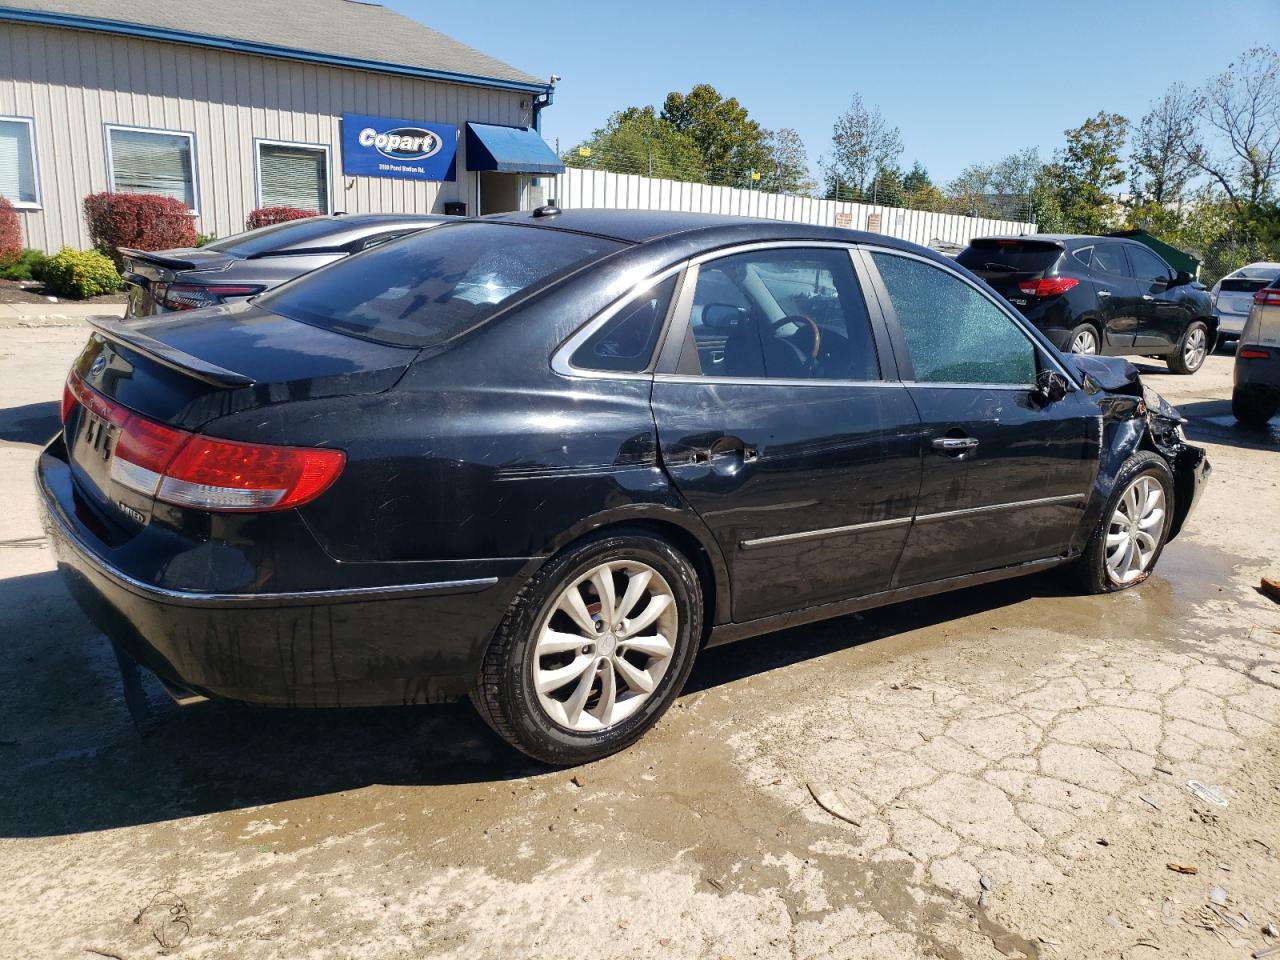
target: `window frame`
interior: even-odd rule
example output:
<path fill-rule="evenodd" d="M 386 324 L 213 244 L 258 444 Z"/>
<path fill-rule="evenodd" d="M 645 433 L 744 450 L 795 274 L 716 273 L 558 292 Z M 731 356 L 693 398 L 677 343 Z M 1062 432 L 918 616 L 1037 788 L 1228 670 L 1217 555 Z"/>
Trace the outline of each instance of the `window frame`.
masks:
<path fill-rule="evenodd" d="M 1099 242 L 1094 244 L 1094 254 L 1091 258 L 1090 272 L 1119 281 L 1137 279 L 1134 273 L 1132 263 L 1129 258 L 1125 243 L 1112 240 Z M 1119 274 L 1101 268 L 1096 265 L 1096 259 L 1098 248 L 1112 247 L 1119 250 L 1128 270 L 1126 274 Z"/>
<path fill-rule="evenodd" d="M 31 201 L 9 201 L 15 211 L 39 211 L 43 209 L 43 203 L 39 162 L 36 138 L 34 117 L 18 115 L 0 115 L 0 121 L 19 123 L 26 125 L 28 132 L 28 146 L 32 167 L 35 200 Z"/>
<path fill-rule="evenodd" d="M 333 170 L 331 145 L 323 143 L 314 143 L 299 141 L 290 141 L 267 138 L 255 137 L 253 143 L 255 179 L 255 205 L 260 208 L 266 206 L 262 192 L 261 146 L 273 146 L 295 148 L 324 152 L 325 160 L 325 209 L 319 212 L 319 216 L 330 216 L 333 212 Z"/>
<path fill-rule="evenodd" d="M 1170 284 L 1176 274 L 1172 267 L 1160 256 L 1154 251 L 1144 245 L 1136 244 L 1142 249 L 1126 249 L 1126 255 L 1133 277 L 1139 284 L 1146 283 L 1151 287 L 1158 285 L 1166 287 Z M 1165 268 L 1165 273 L 1163 277 L 1153 278 L 1139 276 L 1137 263 L 1140 255 L 1145 255 L 1151 257 Z"/>
<path fill-rule="evenodd" d="M 194 216 L 200 216 L 200 181 L 196 137 L 194 131 L 146 127 L 108 122 L 103 124 L 103 133 L 106 156 L 106 166 L 108 190 L 112 192 L 123 192 L 116 189 L 114 162 L 111 133 L 116 130 L 147 134 L 184 137 L 189 141 L 190 149 L 193 205 L 187 211 Z"/>
<path fill-rule="evenodd" d="M 653 379 L 664 382 L 755 385 L 818 388 L 846 388 L 850 386 L 900 387 L 899 369 L 882 313 L 872 287 L 872 280 L 858 255 L 859 247 L 846 241 L 773 239 L 742 243 L 706 252 L 690 258 L 685 266 L 685 273 L 673 299 L 673 309 L 659 347 L 658 358 Z M 848 256 L 863 299 L 880 369 L 880 378 L 876 380 L 730 377 L 693 373 L 680 369 L 680 358 L 692 336 L 691 310 L 701 264 L 739 254 L 793 248 L 843 250 Z"/>
<path fill-rule="evenodd" d="M 946 264 L 910 251 L 874 244 L 860 245 L 856 253 L 866 261 L 866 269 L 872 277 L 879 308 L 889 332 L 902 381 L 914 387 L 955 389 L 1010 390 L 1023 391 L 1035 389 L 1036 384 L 978 383 L 943 381 L 922 381 L 915 378 L 913 361 L 892 300 L 872 257 L 874 252 L 918 261 L 939 270 L 969 287 L 1009 320 L 1029 341 L 1038 358 L 1037 368 L 1042 371 L 1048 365 L 1061 374 L 1077 389 L 1081 388 L 1080 378 L 1059 361 L 1056 350 L 1043 334 L 1032 326 L 1011 306 L 992 296 L 979 285 Z"/>

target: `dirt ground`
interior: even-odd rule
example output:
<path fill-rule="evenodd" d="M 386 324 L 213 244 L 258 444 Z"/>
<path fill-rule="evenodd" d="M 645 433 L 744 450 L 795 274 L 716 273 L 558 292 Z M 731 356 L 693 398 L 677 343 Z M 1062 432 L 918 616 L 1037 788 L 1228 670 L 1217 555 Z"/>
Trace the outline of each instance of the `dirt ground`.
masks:
<path fill-rule="evenodd" d="M 52 297 L 45 294 L 43 285 L 36 283 L 13 281 L 0 279 L 0 304 L 41 304 L 46 306 L 50 303 L 64 302 L 82 304 L 122 304 L 127 302 L 127 294 L 119 291 L 74 301 Z"/>
<path fill-rule="evenodd" d="M 491 737 L 468 705 L 375 711 L 265 712 L 217 704 L 168 708 L 144 741 L 130 725 L 108 645 L 80 615 L 60 584 L 34 515 L 30 475 L 38 443 L 55 429 L 61 380 L 85 333 L 82 327 L 0 329 L 0 627 L 7 650 L 0 674 L 0 957 L 368 958 L 416 957 L 701 958 L 1246 958 L 1280 939 L 1262 930 L 1280 919 L 1280 608 L 1255 589 L 1264 570 L 1280 573 L 1280 422 L 1263 433 L 1236 428 L 1229 413 L 1230 358 L 1215 355 L 1195 377 L 1177 377 L 1151 363 L 1147 380 L 1189 415 L 1188 434 L 1209 447 L 1215 471 L 1198 513 L 1142 588 L 1109 597 L 1082 597 L 1057 573 L 966 591 L 714 649 L 703 656 L 678 706 L 633 750 L 576 771 L 550 772 L 527 763 Z M 1225 807 L 1193 796 L 1189 780 L 1220 789 Z"/>

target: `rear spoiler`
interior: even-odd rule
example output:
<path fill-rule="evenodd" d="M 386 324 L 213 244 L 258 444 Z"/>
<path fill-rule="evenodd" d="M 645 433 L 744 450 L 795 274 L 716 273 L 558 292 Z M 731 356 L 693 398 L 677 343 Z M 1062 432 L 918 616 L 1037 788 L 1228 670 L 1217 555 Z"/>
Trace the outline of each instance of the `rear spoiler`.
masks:
<path fill-rule="evenodd" d="M 87 317 L 88 324 L 105 338 L 143 354 L 161 365 L 218 387 L 229 389 L 251 386 L 256 382 L 251 378 L 208 362 L 146 335 L 111 317 Z"/>
<path fill-rule="evenodd" d="M 117 252 L 123 257 L 146 261 L 173 271 L 194 270 L 198 266 L 194 261 L 151 251 L 146 251 L 124 247 L 117 247 Z"/>

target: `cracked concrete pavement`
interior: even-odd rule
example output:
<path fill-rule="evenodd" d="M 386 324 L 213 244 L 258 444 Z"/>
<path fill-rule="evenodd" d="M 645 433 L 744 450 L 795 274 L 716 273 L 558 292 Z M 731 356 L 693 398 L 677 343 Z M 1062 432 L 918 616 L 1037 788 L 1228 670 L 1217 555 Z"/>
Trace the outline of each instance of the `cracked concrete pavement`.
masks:
<path fill-rule="evenodd" d="M 260 712 L 221 704 L 167 710 L 144 741 L 131 729 L 108 648 L 65 595 L 35 521 L 29 473 L 39 440 L 55 426 L 61 377 L 84 336 L 82 327 L 5 329 L 0 359 L 0 621 L 9 648 L 0 675 L 0 957 L 361 957 L 789 957 L 794 958 L 1243 957 L 1273 941 L 1261 928 L 1280 919 L 1280 608 L 1254 589 L 1280 548 L 1280 430 L 1244 432 L 1229 419 L 1230 358 L 1215 355 L 1195 377 L 1174 377 L 1152 363 L 1143 374 L 1191 418 L 1188 434 L 1209 446 L 1215 471 L 1199 511 L 1146 585 L 1116 596 L 1082 597 L 1056 573 L 901 605 L 708 651 L 669 717 L 631 751 L 576 771 L 545 772 L 496 743 L 467 705 L 382 711 Z M 1221 788 L 1226 808 L 1194 796 L 1187 781 Z"/>

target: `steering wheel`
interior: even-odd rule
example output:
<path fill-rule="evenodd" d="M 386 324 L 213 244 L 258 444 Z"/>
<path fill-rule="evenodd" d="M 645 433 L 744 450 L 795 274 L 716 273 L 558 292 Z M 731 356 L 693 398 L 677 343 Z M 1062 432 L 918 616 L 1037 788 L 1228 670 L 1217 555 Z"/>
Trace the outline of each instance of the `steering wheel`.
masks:
<path fill-rule="evenodd" d="M 816 363 L 820 353 L 822 336 L 820 327 L 811 318 L 801 315 L 788 315 L 770 324 L 769 329 L 772 334 L 780 328 L 789 324 L 807 325 L 811 334 L 812 344 L 807 359 L 810 364 Z"/>

